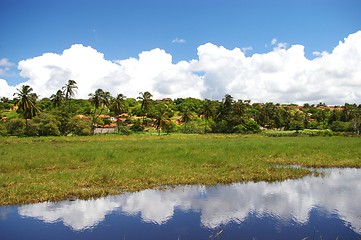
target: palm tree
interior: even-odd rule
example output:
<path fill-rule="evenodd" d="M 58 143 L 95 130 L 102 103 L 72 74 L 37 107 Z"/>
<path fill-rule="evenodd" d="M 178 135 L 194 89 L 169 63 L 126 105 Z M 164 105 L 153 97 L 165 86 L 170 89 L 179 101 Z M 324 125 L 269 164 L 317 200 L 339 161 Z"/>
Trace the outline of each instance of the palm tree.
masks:
<path fill-rule="evenodd" d="M 181 111 L 181 121 L 184 122 L 184 129 L 186 132 L 186 124 L 190 121 L 191 121 L 193 117 L 192 112 L 191 110 L 190 112 L 190 110 L 188 107 L 186 108 L 185 109 Z"/>
<path fill-rule="evenodd" d="M 89 94 L 89 99 L 90 101 L 95 107 L 97 109 L 100 107 L 104 108 L 105 106 L 109 108 L 110 98 L 111 97 L 109 92 L 105 92 L 105 91 L 101 89 L 97 89 L 93 95 L 93 93 Z"/>
<path fill-rule="evenodd" d="M 168 114 L 168 105 L 165 104 L 159 108 L 159 110 L 156 115 L 156 119 L 155 124 L 156 128 L 158 131 L 158 137 L 160 134 L 161 129 L 168 129 L 170 124 L 170 122 Z"/>
<path fill-rule="evenodd" d="M 141 111 L 142 109 L 145 113 L 146 116 L 151 105 L 151 100 L 152 102 L 151 98 L 153 97 L 151 93 L 147 91 L 146 92 L 142 92 L 138 93 L 141 95 L 136 99 L 138 99 L 142 100 Z"/>
<path fill-rule="evenodd" d="M 68 80 L 68 83 L 63 86 L 62 88 L 63 92 L 65 95 L 65 100 L 68 101 L 69 107 L 69 112 L 70 110 L 70 99 L 75 95 L 76 91 L 79 88 L 75 85 L 77 84 L 75 80 Z"/>
<path fill-rule="evenodd" d="M 95 109 L 94 110 L 92 123 L 92 127 L 93 129 L 96 118 L 96 113 L 99 107 L 101 107 L 101 109 L 99 115 L 101 114 L 104 109 L 104 107 L 108 107 L 110 106 L 110 102 L 111 96 L 109 92 L 103 92 L 105 91 L 101 89 L 97 89 L 93 95 L 93 93 L 89 94 L 90 99 L 89 97 L 90 102 L 94 105 Z"/>
<path fill-rule="evenodd" d="M 18 107 L 17 112 L 21 113 L 25 119 L 26 123 L 26 134 L 28 135 L 29 131 L 28 126 L 28 119 L 30 119 L 36 115 L 36 113 L 40 111 L 38 107 L 36 106 L 36 102 L 38 98 L 38 96 L 36 93 L 32 93 L 33 89 L 28 85 L 24 85 L 19 89 L 17 89 L 18 92 L 13 94 L 18 96 L 15 103 L 17 107 Z"/>
<path fill-rule="evenodd" d="M 206 120 L 205 133 L 207 128 L 209 120 L 209 119 L 214 117 L 215 113 L 215 111 L 212 101 L 208 99 L 205 99 L 205 103 L 203 107 L 202 114 Z"/>
<path fill-rule="evenodd" d="M 64 99 L 64 94 L 62 90 L 58 90 L 56 93 L 56 94 L 51 95 L 50 99 L 52 102 L 54 107 L 60 107 L 63 102 L 65 98 Z"/>
<path fill-rule="evenodd" d="M 226 94 L 224 98 L 223 97 L 222 102 L 219 107 L 217 112 L 217 116 L 216 120 L 218 121 L 225 120 L 230 116 L 232 109 L 233 102 L 233 98 L 231 95 L 227 94 Z"/>
<path fill-rule="evenodd" d="M 122 94 L 118 94 L 117 97 L 112 99 L 111 102 L 111 110 L 115 112 L 114 113 L 117 118 L 117 122 L 118 132 L 120 131 L 120 126 L 119 115 L 127 111 L 127 108 L 125 104 L 125 98 L 127 97 Z"/>
<path fill-rule="evenodd" d="M 126 108 L 125 102 L 126 96 L 125 96 L 122 94 L 118 94 L 117 97 L 112 99 L 111 102 L 111 110 L 113 110 L 115 115 L 118 116 L 123 113 L 127 111 L 127 106 Z"/>

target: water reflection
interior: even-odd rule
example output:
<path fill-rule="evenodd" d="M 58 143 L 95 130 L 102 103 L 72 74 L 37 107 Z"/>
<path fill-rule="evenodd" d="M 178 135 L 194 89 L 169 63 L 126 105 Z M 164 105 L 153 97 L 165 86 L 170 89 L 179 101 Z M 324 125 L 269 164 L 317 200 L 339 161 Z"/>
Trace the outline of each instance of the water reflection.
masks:
<path fill-rule="evenodd" d="M 300 180 L 292 180 L 276 183 L 253 183 L 235 184 L 228 186 L 205 187 L 199 186 L 186 186 L 164 191 L 151 190 L 87 201 L 66 201 L 58 203 L 44 203 L 22 206 L 18 208 L 19 215 L 38 219 L 48 223 L 61 222 L 75 231 L 80 231 L 91 228 L 96 228 L 108 215 L 117 214 L 138 217 L 144 222 L 159 225 L 163 225 L 170 221 L 176 212 L 193 213 L 199 213 L 200 225 L 208 229 L 217 229 L 228 224 L 234 224 L 241 225 L 251 218 L 270 218 L 276 224 L 280 231 L 290 225 L 295 226 L 303 226 L 308 224 L 313 211 L 321 212 L 325 218 L 331 217 L 339 219 L 345 227 L 349 228 L 357 234 L 361 234 L 361 207 L 359 203 L 361 196 L 361 186 L 359 182 L 361 178 L 361 171 L 356 169 L 329 170 L 324 178 L 308 176 Z M 0 215 L 4 218 L 4 209 L 1 210 Z"/>

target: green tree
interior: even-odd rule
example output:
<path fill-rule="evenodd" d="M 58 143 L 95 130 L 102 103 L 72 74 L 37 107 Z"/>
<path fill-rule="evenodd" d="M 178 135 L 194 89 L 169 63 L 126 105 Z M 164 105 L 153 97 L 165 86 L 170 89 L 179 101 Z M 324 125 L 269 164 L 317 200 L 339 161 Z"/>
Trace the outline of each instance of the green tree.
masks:
<path fill-rule="evenodd" d="M 65 100 L 68 101 L 68 106 L 70 112 L 70 99 L 75 95 L 76 91 L 79 88 L 75 85 L 77 84 L 75 80 L 68 80 L 68 83 L 64 85 L 62 89 L 65 96 Z"/>
<path fill-rule="evenodd" d="M 94 129 L 94 125 L 96 121 L 97 117 L 97 111 L 100 107 L 101 108 L 100 113 L 99 111 L 98 115 L 102 114 L 103 111 L 107 106 L 109 109 L 111 96 L 109 92 L 105 92 L 105 91 L 101 89 L 97 89 L 93 95 L 93 93 L 89 94 L 90 99 L 89 97 L 90 102 L 94 105 L 95 108 L 93 112 L 92 125 L 92 129 Z"/>
<path fill-rule="evenodd" d="M 24 85 L 19 89 L 17 89 L 18 92 L 13 94 L 17 96 L 15 105 L 18 107 L 17 112 L 23 115 L 24 118 L 26 123 L 26 133 L 28 136 L 28 126 L 28 119 L 32 119 L 39 111 L 39 109 L 36 104 L 38 98 L 37 94 L 32 92 L 34 90 L 28 85 Z"/>
<path fill-rule="evenodd" d="M 44 136 L 59 136 L 61 133 L 59 129 L 60 123 L 53 115 L 46 113 L 40 113 L 32 119 L 31 123 L 37 131 L 36 133 L 33 133 L 33 135 Z"/>
<path fill-rule="evenodd" d="M 121 114 L 127 112 L 127 107 L 125 102 L 126 96 L 125 96 L 122 94 L 118 94 L 116 98 L 112 98 L 111 101 L 110 106 L 110 110 L 114 112 L 114 113 L 117 117 Z"/>
<path fill-rule="evenodd" d="M 0 111 L 2 110 L 6 110 L 10 109 L 13 105 L 13 102 L 6 97 L 1 97 L 0 102 Z"/>
<path fill-rule="evenodd" d="M 118 134 L 120 130 L 120 124 L 119 115 L 123 113 L 127 112 L 127 107 L 125 102 L 126 96 L 125 96 L 122 94 L 118 94 L 116 98 L 113 98 L 111 99 L 110 110 L 114 112 L 115 115 L 117 120 L 117 124 Z"/>
<path fill-rule="evenodd" d="M 253 120 L 246 120 L 245 122 L 234 127 L 234 132 L 239 133 L 248 134 L 253 133 L 257 133 L 261 132 L 260 126 Z"/>
<path fill-rule="evenodd" d="M 19 118 L 15 118 L 15 119 L 8 120 L 10 121 L 6 123 L 7 134 L 9 135 L 18 136 L 22 136 L 26 133 L 25 132 L 26 127 L 25 120 Z"/>
<path fill-rule="evenodd" d="M 212 101 L 208 99 L 207 100 L 206 98 L 203 106 L 202 113 L 201 113 L 204 117 L 206 120 L 207 122 L 209 119 L 213 119 L 215 114 L 215 110 L 214 105 Z"/>
<path fill-rule="evenodd" d="M 51 95 L 50 99 L 54 107 L 60 107 L 64 101 L 65 100 L 65 96 L 63 91 L 62 90 L 58 90 L 55 94 Z"/>
<path fill-rule="evenodd" d="M 69 132 L 76 135 L 81 136 L 91 135 L 92 133 L 92 129 L 90 126 L 90 122 L 88 118 L 84 118 L 82 119 L 76 116 L 74 116 L 70 118 L 68 125 Z"/>
<path fill-rule="evenodd" d="M 169 129 L 171 122 L 169 118 L 169 111 L 168 106 L 165 104 L 159 106 L 157 111 L 156 116 L 155 126 L 158 132 L 158 136 L 160 135 L 160 131 L 163 130 L 167 131 Z"/>
<path fill-rule="evenodd" d="M 150 99 L 154 96 L 149 92 L 147 91 L 145 92 L 140 92 L 139 95 L 140 95 L 137 99 L 141 100 L 142 102 L 141 107 L 142 112 L 143 110 L 144 116 L 147 116 L 149 110 L 152 103 L 152 99 Z"/>
<path fill-rule="evenodd" d="M 193 112 L 188 108 L 186 108 L 181 111 L 181 120 L 184 124 L 184 132 L 187 132 L 187 123 L 191 121 L 193 118 Z"/>
<path fill-rule="evenodd" d="M 201 114 L 204 118 L 206 122 L 205 126 L 205 130 L 203 131 L 207 132 L 207 128 L 209 128 L 209 120 L 214 119 L 215 113 L 215 106 L 211 100 L 207 99 L 205 99 L 202 109 Z"/>

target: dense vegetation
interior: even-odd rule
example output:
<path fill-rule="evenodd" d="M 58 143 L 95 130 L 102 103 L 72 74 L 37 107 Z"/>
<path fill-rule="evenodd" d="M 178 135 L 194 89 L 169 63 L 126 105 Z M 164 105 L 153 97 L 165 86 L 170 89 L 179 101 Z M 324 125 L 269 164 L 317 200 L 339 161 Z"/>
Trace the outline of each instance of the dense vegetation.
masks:
<path fill-rule="evenodd" d="M 0 205 L 7 204 L 38 202 L 50 200 L 54 201 L 72 198 L 87 198 L 157 187 L 172 186 L 183 184 L 202 184 L 209 185 L 248 181 L 274 181 L 292 178 L 298 178 L 311 173 L 310 169 L 289 167 L 289 165 L 299 165 L 311 167 L 361 167 L 361 137 L 284 137 L 276 139 L 258 135 L 212 134 L 172 134 L 160 136 L 138 135 L 131 136 L 107 135 L 68 137 L 32 137 L 26 138 L 8 137 L 0 139 Z"/>
<path fill-rule="evenodd" d="M 264 129 L 299 131 L 305 129 L 311 129 L 311 133 L 324 134 L 331 134 L 335 132 L 343 132 L 355 134 L 360 134 L 361 126 L 361 105 L 347 103 L 343 106 L 328 107 L 323 103 L 316 105 L 305 104 L 300 106 L 290 104 L 285 105 L 270 103 L 252 103 L 248 100 L 235 100 L 231 95 L 226 94 L 222 101 L 215 100 L 188 98 L 153 100 L 151 92 L 140 92 L 138 99 L 128 98 L 122 94 L 115 96 L 101 89 L 89 94 L 89 99 L 73 99 L 77 89 L 75 80 L 69 80 L 67 84 L 49 98 L 38 99 L 37 95 L 30 86 L 22 86 L 15 95 L 15 99 L 1 98 L 0 105 L 0 135 L 29 136 L 92 135 L 97 127 L 116 127 L 116 132 L 127 135 L 134 132 L 155 131 L 168 133 L 172 132 L 193 133 L 257 133 Z"/>

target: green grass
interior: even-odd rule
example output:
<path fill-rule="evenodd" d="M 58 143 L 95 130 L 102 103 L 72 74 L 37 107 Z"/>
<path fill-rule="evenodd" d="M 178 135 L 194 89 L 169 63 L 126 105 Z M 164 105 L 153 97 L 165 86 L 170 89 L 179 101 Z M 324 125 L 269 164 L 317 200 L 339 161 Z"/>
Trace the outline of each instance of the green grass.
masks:
<path fill-rule="evenodd" d="M 207 185 L 222 184 L 244 181 L 276 181 L 291 178 L 298 178 L 311 173 L 309 170 L 286 167 L 294 164 L 312 167 L 361 167 L 361 137 L 291 137 L 271 138 L 258 135 L 184 135 L 154 136 L 126 136 L 108 135 L 106 136 L 76 137 L 12 138 L 0 138 L 0 205 L 48 201 L 54 201 L 71 198 L 88 198 L 158 187 L 185 184 L 203 184 Z"/>

